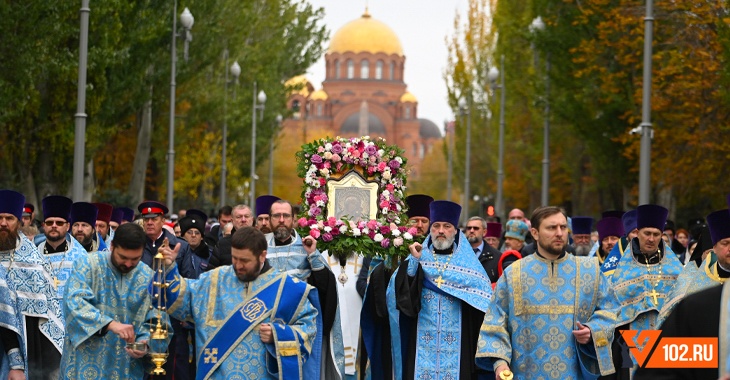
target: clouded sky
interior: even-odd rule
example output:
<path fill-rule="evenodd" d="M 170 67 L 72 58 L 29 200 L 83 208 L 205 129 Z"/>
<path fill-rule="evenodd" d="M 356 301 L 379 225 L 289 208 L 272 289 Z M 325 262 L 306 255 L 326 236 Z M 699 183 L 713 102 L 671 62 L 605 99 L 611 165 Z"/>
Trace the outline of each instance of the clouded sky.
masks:
<path fill-rule="evenodd" d="M 457 9 L 462 16 L 467 8 L 467 0 L 368 0 L 369 12 L 374 19 L 384 22 L 398 35 L 406 57 L 404 79 L 409 91 L 417 97 L 419 117 L 429 119 L 443 129 L 443 121 L 454 117 L 446 101 L 447 92 L 443 75 L 448 55 L 445 39 L 453 34 L 453 22 Z M 313 6 L 325 8 L 324 21 L 332 37 L 339 28 L 362 15 L 366 4 L 366 0 L 308 0 Z M 307 76 L 316 89 L 320 89 L 325 76 L 324 56 L 308 70 Z"/>

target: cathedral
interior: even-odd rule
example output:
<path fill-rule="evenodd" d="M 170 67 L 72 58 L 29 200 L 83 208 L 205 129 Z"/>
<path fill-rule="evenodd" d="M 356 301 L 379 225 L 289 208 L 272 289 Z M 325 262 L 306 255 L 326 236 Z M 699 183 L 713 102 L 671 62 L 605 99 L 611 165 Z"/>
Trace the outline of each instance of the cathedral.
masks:
<path fill-rule="evenodd" d="M 373 19 L 367 10 L 361 17 L 346 24 L 335 33 L 325 54 L 326 76 L 321 89 L 316 89 L 303 75 L 292 78 L 285 85 L 292 89 L 287 100 L 287 106 L 292 112 L 291 117 L 282 122 L 282 135 L 305 143 L 321 137 L 354 137 L 367 135 L 372 138 L 381 137 L 389 144 L 394 144 L 405 150 L 411 172 L 410 178 L 418 178 L 421 164 L 425 156 L 432 152 L 434 142 L 443 139 L 440 130 L 432 121 L 418 117 L 418 102 L 416 97 L 408 91 L 404 78 L 405 56 L 398 36 L 384 23 Z"/>

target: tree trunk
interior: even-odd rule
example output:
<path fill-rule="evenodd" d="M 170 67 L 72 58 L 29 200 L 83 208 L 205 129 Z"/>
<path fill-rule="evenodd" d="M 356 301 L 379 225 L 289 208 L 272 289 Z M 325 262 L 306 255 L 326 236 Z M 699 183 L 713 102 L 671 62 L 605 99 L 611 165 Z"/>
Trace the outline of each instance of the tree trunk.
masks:
<path fill-rule="evenodd" d="M 151 149 L 152 127 L 152 93 L 153 89 L 150 85 L 150 97 L 145 104 L 143 111 L 142 122 L 139 130 L 136 150 L 131 179 L 129 187 L 129 193 L 132 199 L 133 205 L 141 203 L 144 198 L 145 182 L 148 163 Z"/>

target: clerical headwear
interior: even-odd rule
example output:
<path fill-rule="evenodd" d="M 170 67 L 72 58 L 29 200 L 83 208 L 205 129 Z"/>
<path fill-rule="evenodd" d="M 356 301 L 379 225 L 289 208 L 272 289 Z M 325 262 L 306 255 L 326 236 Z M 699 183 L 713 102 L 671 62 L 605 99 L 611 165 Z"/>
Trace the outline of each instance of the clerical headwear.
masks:
<path fill-rule="evenodd" d="M 51 195 L 43 198 L 42 203 L 43 214 L 44 220 L 48 218 L 53 217 L 64 219 L 67 222 L 70 218 L 71 207 L 74 202 L 69 198 L 64 196 L 56 195 Z"/>
<path fill-rule="evenodd" d="M 609 210 L 602 212 L 601 219 L 609 217 L 622 218 L 622 217 L 625 213 L 624 211 L 620 210 Z"/>
<path fill-rule="evenodd" d="M 189 229 L 193 228 L 197 229 L 201 234 L 205 234 L 206 219 L 202 219 L 199 215 L 189 215 L 189 211 L 184 218 L 180 219 L 178 223 L 181 230 L 181 234 L 185 234 Z"/>
<path fill-rule="evenodd" d="M 572 229 L 573 235 L 590 235 L 592 231 L 593 218 L 580 216 L 576 216 L 572 218 Z"/>
<path fill-rule="evenodd" d="M 169 211 L 167 207 L 161 203 L 154 201 L 145 201 L 140 203 L 137 210 L 141 213 L 144 218 L 153 218 L 158 216 L 162 216 L 166 215 Z"/>
<path fill-rule="evenodd" d="M 100 221 L 106 222 L 108 224 L 111 220 L 113 210 L 113 206 L 111 204 L 105 203 L 93 203 L 97 208 L 98 209 L 97 220 Z"/>
<path fill-rule="evenodd" d="M 129 222 L 133 222 L 134 220 L 134 210 L 130 208 L 126 207 L 121 207 L 118 209 L 122 210 L 123 214 L 122 220 L 125 221 Z"/>
<path fill-rule="evenodd" d="M 637 207 L 637 229 L 650 228 L 655 228 L 664 231 L 664 228 L 668 214 L 668 210 L 662 206 L 651 204 L 645 204 Z"/>
<path fill-rule="evenodd" d="M 674 221 L 667 219 L 665 223 L 663 231 L 671 230 L 673 232 L 676 230 Z"/>
<path fill-rule="evenodd" d="M 446 222 L 451 224 L 456 228 L 458 225 L 459 219 L 461 212 L 461 206 L 458 204 L 450 201 L 442 200 L 434 201 L 430 204 L 430 210 L 429 219 L 432 224 L 436 222 Z"/>
<path fill-rule="evenodd" d="M 487 225 L 487 229 L 485 237 L 491 237 L 500 238 L 502 233 L 502 225 L 501 223 L 493 222 L 488 222 Z"/>
<path fill-rule="evenodd" d="M 524 241 L 527 234 L 529 230 L 529 228 L 526 223 L 520 220 L 512 219 L 507 222 L 506 227 L 505 237 L 513 238 L 519 240 Z"/>
<path fill-rule="evenodd" d="M 272 204 L 281 199 L 273 195 L 263 195 L 256 198 L 255 205 L 256 218 L 260 215 L 269 215 Z"/>
<path fill-rule="evenodd" d="M 605 217 L 596 224 L 596 228 L 598 232 L 599 238 L 598 242 L 602 241 L 605 237 L 614 236 L 618 238 L 624 236 L 624 231 L 623 227 L 622 220 L 616 217 Z"/>
<path fill-rule="evenodd" d="M 417 217 L 421 217 L 430 218 L 430 205 L 434 200 L 433 198 L 427 195 L 421 194 L 415 194 L 407 197 L 405 201 L 408 207 L 408 211 L 406 213 L 408 218 Z"/>
<path fill-rule="evenodd" d="M 207 222 L 208 218 L 207 214 L 201 210 L 197 209 L 188 209 L 186 213 L 186 217 L 194 216 L 197 219 L 201 220 L 204 224 Z"/>
<path fill-rule="evenodd" d="M 22 217 L 23 216 L 30 216 L 35 210 L 35 208 L 33 204 L 29 203 L 25 203 L 23 207 Z"/>
<path fill-rule="evenodd" d="M 624 232 L 628 235 L 632 231 L 637 228 L 637 212 L 635 209 L 625 212 L 621 219 L 623 224 Z"/>
<path fill-rule="evenodd" d="M 17 219 L 22 219 L 23 211 L 24 210 L 25 198 L 22 194 L 12 190 L 0 190 L 0 213 L 5 213 L 14 215 Z"/>
<path fill-rule="evenodd" d="M 124 212 L 122 209 L 118 208 L 114 208 L 112 212 L 110 221 L 114 222 L 118 224 L 121 224 L 124 216 Z"/>
<path fill-rule="evenodd" d="M 78 222 L 84 222 L 90 225 L 94 228 L 96 227 L 96 223 L 98 212 L 97 207 L 93 204 L 85 202 L 77 202 L 72 204 L 70 214 L 70 222 L 72 225 Z"/>
<path fill-rule="evenodd" d="M 730 212 L 727 208 L 710 213 L 706 218 L 707 224 L 709 228 L 713 246 L 721 240 L 730 237 Z"/>

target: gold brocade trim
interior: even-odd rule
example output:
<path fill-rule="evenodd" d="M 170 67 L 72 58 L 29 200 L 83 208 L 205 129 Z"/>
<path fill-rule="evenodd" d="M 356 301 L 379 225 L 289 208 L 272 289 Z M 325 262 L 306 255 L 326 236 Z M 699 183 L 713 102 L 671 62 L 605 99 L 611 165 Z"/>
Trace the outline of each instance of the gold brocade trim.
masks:
<path fill-rule="evenodd" d="M 717 261 L 714 262 L 714 265 L 710 265 L 709 260 L 707 260 L 704 265 L 705 273 L 708 277 L 714 281 L 723 284 L 728 279 L 720 277 L 718 271 L 717 266 L 719 265 Z M 713 251 L 711 254 L 715 253 Z"/>
<path fill-rule="evenodd" d="M 504 333 L 507 331 L 501 326 L 494 326 L 490 325 L 482 324 L 480 328 L 480 331 L 489 332 L 493 332 Z"/>
<path fill-rule="evenodd" d="M 299 344 L 295 341 L 278 341 L 277 344 L 277 349 L 278 353 L 282 356 L 291 356 L 298 355 L 300 351 L 299 350 Z"/>
<path fill-rule="evenodd" d="M 574 305 L 529 305 L 527 306 L 522 306 L 523 312 L 525 314 L 557 315 L 568 314 L 574 314 L 575 310 Z"/>
<path fill-rule="evenodd" d="M 206 308 L 206 325 L 218 328 L 222 325 L 222 321 L 213 319 L 214 317 L 215 308 L 217 299 L 218 282 L 220 270 L 214 270 L 211 274 L 211 283 L 209 289 L 208 301 Z"/>
<path fill-rule="evenodd" d="M 514 289 L 514 297 L 515 317 L 523 314 L 522 286 L 521 275 L 522 260 L 518 260 L 511 265 L 514 269 L 510 273 L 511 276 L 510 281 Z"/>

